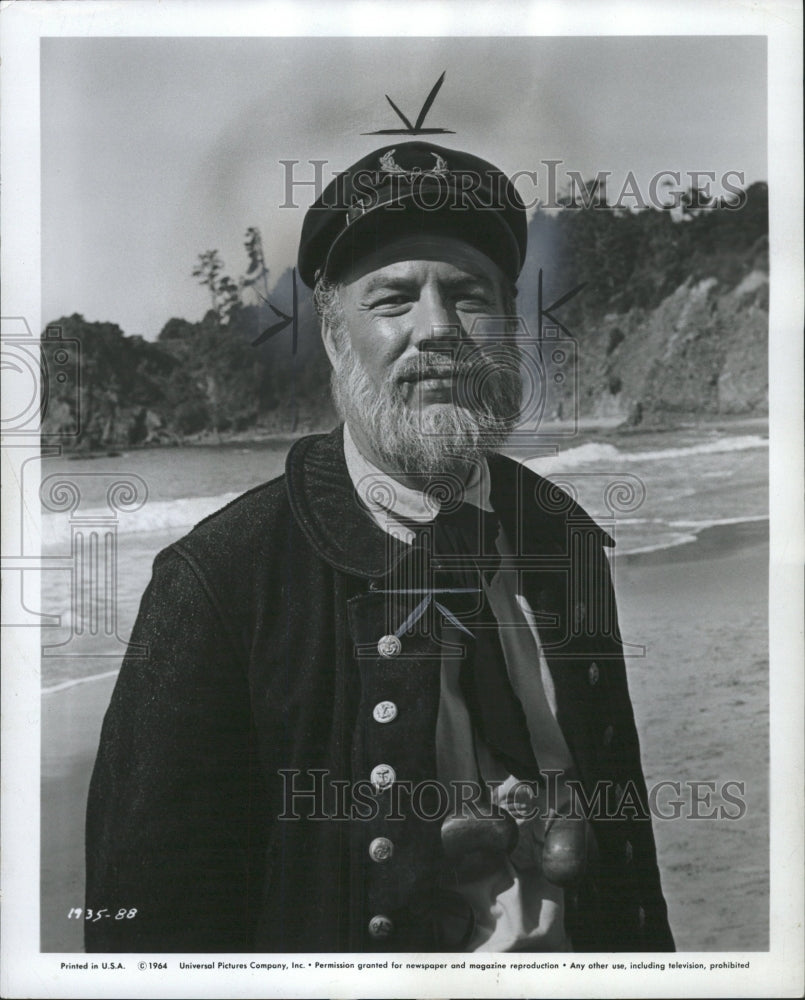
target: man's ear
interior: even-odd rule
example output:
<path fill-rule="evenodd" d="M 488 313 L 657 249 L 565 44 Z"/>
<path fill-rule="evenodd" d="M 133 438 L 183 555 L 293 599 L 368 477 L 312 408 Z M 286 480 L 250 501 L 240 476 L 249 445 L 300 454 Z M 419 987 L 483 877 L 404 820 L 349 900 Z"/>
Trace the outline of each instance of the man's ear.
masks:
<path fill-rule="evenodd" d="M 321 335 L 323 344 L 329 360 L 332 366 L 335 367 L 336 360 L 338 353 L 338 349 L 336 345 L 331 324 L 322 319 L 321 328 Z"/>

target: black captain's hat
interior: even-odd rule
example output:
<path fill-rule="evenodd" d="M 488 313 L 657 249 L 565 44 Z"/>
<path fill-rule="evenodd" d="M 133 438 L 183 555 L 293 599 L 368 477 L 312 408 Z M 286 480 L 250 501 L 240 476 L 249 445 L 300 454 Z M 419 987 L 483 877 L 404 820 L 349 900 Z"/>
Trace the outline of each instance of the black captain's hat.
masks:
<path fill-rule="evenodd" d="M 526 210 L 511 180 L 499 168 L 472 154 L 417 141 L 387 146 L 370 153 L 332 180 L 307 212 L 303 222 L 298 259 L 298 271 L 305 284 L 312 288 L 321 275 L 335 280 L 343 270 L 389 242 L 403 236 L 418 234 L 449 236 L 463 240 L 492 259 L 511 280 L 516 281 L 524 261 L 527 242 Z"/>

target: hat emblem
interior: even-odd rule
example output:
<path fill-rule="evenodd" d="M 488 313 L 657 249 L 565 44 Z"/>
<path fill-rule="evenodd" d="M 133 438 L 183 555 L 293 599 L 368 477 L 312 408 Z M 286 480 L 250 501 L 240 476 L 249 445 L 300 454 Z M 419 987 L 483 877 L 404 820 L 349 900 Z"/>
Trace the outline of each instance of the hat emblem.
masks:
<path fill-rule="evenodd" d="M 388 151 L 379 158 L 380 169 L 387 173 L 404 176 L 410 179 L 423 175 L 448 176 L 450 172 L 446 160 L 434 151 L 430 154 L 436 159 L 434 166 L 426 170 L 416 167 L 411 170 L 405 170 L 393 159 L 396 148 Z"/>
<path fill-rule="evenodd" d="M 430 153 L 436 161 L 432 167 L 424 169 L 417 166 L 407 171 L 394 160 L 395 147 L 381 155 L 378 160 L 380 169 L 373 175 L 361 177 L 364 185 L 373 188 L 377 195 L 377 200 L 367 197 L 352 196 L 345 217 L 347 228 L 371 209 L 381 204 L 389 203 L 389 195 L 381 196 L 381 190 L 387 183 L 382 174 L 399 178 L 402 184 L 414 185 L 417 181 L 430 177 L 446 178 L 452 176 L 446 160 L 435 152 Z"/>

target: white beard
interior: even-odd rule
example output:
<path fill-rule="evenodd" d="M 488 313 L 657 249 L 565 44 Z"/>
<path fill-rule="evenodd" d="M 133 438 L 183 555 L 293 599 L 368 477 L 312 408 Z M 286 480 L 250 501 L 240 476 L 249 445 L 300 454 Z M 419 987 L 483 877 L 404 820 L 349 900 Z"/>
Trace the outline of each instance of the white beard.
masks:
<path fill-rule="evenodd" d="M 417 370 L 420 362 L 399 363 L 391 369 L 380 387 L 375 387 L 350 345 L 344 330 L 331 376 L 332 395 L 339 415 L 354 429 L 361 429 L 388 472 L 434 474 L 477 460 L 501 446 L 517 422 L 522 396 L 519 350 L 514 343 L 496 347 L 494 358 L 474 365 L 461 367 L 455 390 L 456 401 L 434 404 L 419 408 L 408 405 L 403 394 L 401 376 Z"/>

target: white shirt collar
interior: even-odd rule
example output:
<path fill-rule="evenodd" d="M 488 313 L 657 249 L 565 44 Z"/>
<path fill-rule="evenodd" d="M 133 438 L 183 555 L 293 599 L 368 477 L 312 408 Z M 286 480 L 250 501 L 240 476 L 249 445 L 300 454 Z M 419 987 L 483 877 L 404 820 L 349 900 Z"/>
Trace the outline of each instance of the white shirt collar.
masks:
<path fill-rule="evenodd" d="M 396 517 L 424 523 L 433 520 L 439 512 L 440 506 L 438 500 L 418 490 L 406 486 L 382 471 L 360 452 L 346 424 L 344 428 L 344 451 L 348 471 L 359 499 L 382 529 L 408 543 L 414 538 L 414 533 L 397 521 Z M 486 511 L 493 511 L 490 500 L 490 479 L 487 461 L 483 459 L 473 469 L 472 475 L 464 487 L 464 500 Z"/>

